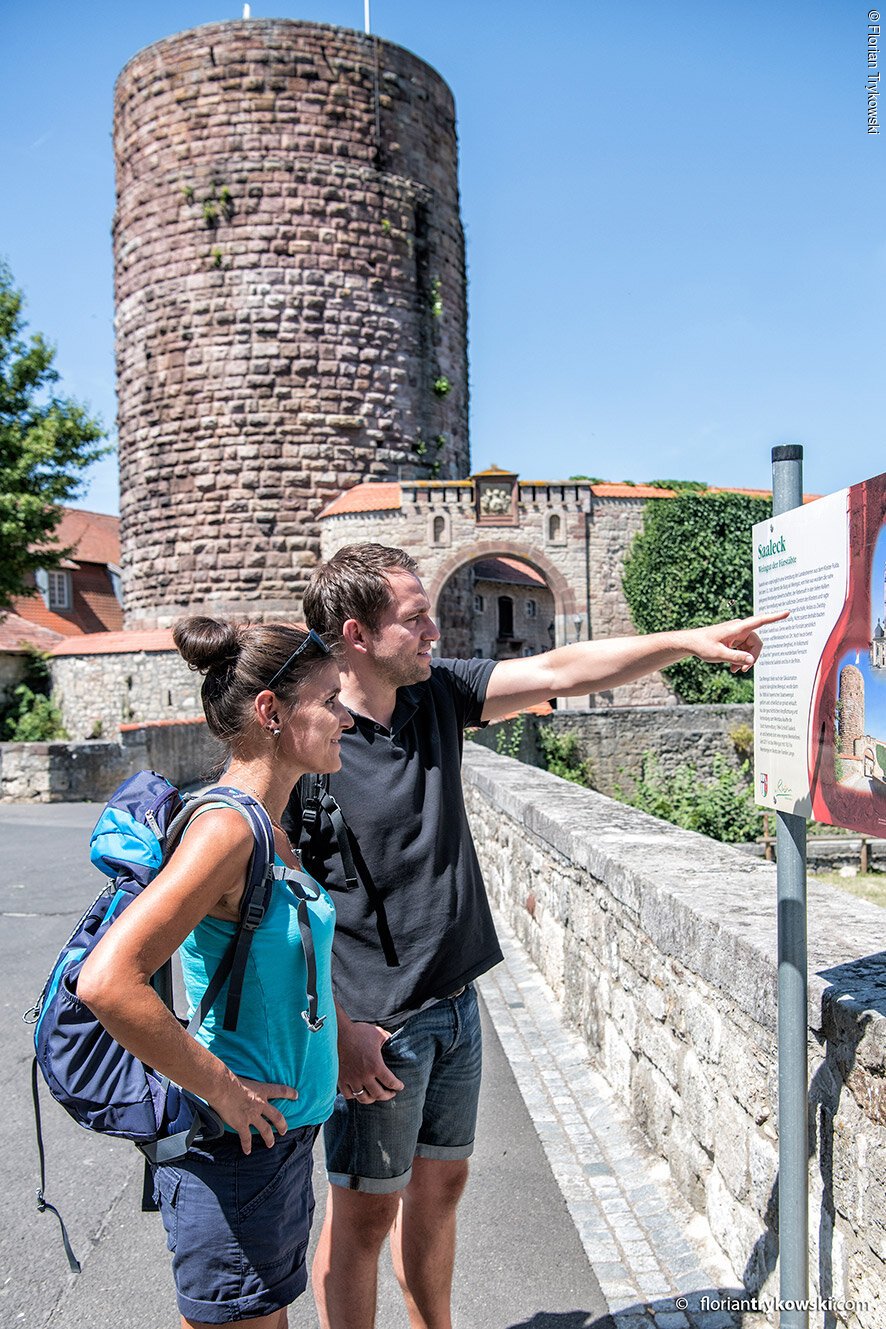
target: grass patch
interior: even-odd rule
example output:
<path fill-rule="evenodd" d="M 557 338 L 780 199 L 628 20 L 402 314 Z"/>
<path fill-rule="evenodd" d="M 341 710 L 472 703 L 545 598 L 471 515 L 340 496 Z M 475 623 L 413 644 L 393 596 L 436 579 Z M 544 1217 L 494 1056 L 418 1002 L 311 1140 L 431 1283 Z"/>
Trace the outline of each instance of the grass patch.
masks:
<path fill-rule="evenodd" d="M 842 876 L 837 872 L 817 872 L 809 874 L 811 878 L 834 886 L 846 892 L 886 908 L 886 873 L 877 872 L 858 875 L 854 877 Z"/>

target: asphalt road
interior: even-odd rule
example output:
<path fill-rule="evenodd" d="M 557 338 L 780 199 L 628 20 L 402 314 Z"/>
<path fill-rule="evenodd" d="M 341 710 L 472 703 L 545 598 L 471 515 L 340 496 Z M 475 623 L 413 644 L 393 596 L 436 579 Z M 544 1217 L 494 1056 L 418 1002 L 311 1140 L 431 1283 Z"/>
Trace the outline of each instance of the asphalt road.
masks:
<path fill-rule="evenodd" d="M 20 1018 L 38 995 L 57 952 L 103 882 L 88 861 L 86 845 L 98 808 L 89 804 L 0 805 L 0 1002 L 2 1006 L 0 1076 L 5 1110 L 0 1142 L 0 1182 L 4 1214 L 0 1231 L 0 1325 L 42 1329 L 152 1329 L 179 1324 L 160 1217 L 140 1212 L 142 1161 L 130 1144 L 92 1135 L 75 1125 L 44 1091 L 42 1097 L 47 1169 L 46 1198 L 62 1212 L 83 1270 L 77 1277 L 69 1274 L 55 1218 L 36 1209 L 38 1166 L 30 1088 L 32 1031 Z M 455 1329 L 600 1329 L 610 1324 L 606 1306 L 496 1036 L 484 1014 L 486 1058 L 478 1140 L 469 1187 L 461 1210 L 454 1304 Z M 409 1323 L 387 1258 L 379 1294 L 378 1329 L 407 1329 Z M 290 1311 L 290 1329 L 318 1329 L 309 1292 Z M 316 1233 L 325 1200 L 322 1153 L 318 1147 Z"/>

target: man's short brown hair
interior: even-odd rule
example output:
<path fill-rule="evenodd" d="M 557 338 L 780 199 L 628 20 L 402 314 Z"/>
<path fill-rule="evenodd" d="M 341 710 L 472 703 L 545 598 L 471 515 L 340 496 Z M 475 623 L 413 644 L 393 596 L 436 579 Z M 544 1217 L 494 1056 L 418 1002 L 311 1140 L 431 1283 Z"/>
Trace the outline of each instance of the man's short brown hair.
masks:
<path fill-rule="evenodd" d="M 376 632 L 392 597 L 387 575 L 397 570 L 417 574 L 418 566 L 415 560 L 402 549 L 373 543 L 344 546 L 311 574 L 304 596 L 304 613 L 306 622 L 332 644 L 340 642 L 345 621 L 355 619 L 371 632 Z"/>

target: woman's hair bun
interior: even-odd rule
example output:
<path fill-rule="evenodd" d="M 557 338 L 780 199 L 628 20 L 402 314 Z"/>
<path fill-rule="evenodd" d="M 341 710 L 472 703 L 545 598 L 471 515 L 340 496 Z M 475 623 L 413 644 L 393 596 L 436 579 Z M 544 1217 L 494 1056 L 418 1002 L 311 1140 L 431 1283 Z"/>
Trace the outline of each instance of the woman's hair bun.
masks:
<path fill-rule="evenodd" d="M 241 645 L 237 627 L 228 621 L 201 616 L 195 616 L 178 621 L 173 628 L 173 638 L 179 652 L 191 669 L 204 673 L 218 667 L 233 663 L 240 653 Z"/>

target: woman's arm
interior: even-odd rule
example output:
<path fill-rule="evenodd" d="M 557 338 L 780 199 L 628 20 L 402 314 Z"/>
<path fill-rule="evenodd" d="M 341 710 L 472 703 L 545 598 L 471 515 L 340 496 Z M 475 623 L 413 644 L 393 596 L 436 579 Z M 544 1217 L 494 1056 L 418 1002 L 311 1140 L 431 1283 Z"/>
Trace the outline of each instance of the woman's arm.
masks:
<path fill-rule="evenodd" d="M 137 899 L 120 915 L 84 963 L 78 982 L 78 994 L 115 1040 L 147 1064 L 205 1100 L 239 1134 L 244 1153 L 250 1153 L 254 1126 L 268 1146 L 274 1143 L 274 1131 L 286 1132 L 286 1120 L 267 1099 L 298 1097 L 293 1087 L 274 1085 L 249 1086 L 185 1031 L 149 984 L 152 977 L 202 919 L 226 897 L 234 900 L 241 894 L 254 841 L 250 827 L 235 809 L 216 809 L 197 817 L 168 863 Z"/>

